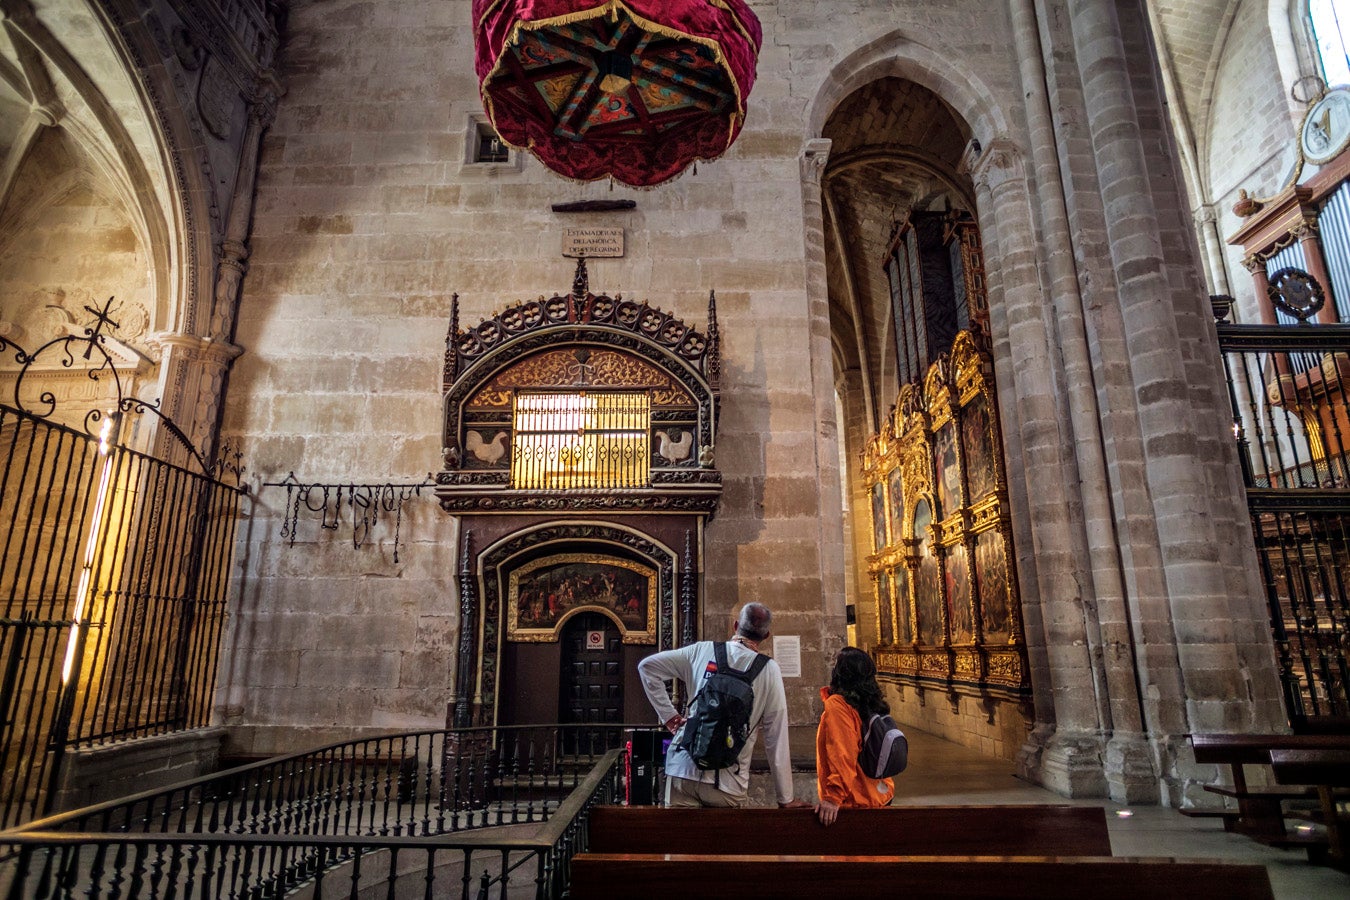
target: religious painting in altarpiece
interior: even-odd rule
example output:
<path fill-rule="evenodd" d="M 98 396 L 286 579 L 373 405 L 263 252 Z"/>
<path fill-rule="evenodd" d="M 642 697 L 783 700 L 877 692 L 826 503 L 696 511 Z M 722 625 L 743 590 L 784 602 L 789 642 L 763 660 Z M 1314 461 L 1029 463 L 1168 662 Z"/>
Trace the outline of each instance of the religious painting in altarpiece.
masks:
<path fill-rule="evenodd" d="M 1014 560 L 1006 474 L 1001 449 L 991 359 L 976 330 L 959 331 L 950 349 L 928 368 L 922 381 L 904 386 L 887 423 L 866 449 L 863 478 L 872 501 L 874 552 L 867 559 L 876 604 L 878 647 L 874 650 L 880 673 L 899 682 L 975 690 L 996 695 L 1019 696 L 1030 690 Z"/>

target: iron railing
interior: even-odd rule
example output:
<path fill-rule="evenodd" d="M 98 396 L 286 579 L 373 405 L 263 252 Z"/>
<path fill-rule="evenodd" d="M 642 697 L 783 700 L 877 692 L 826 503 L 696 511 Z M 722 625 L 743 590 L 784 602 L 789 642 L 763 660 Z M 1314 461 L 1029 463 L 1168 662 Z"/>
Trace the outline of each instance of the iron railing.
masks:
<path fill-rule="evenodd" d="M 58 338 L 30 353 L 0 338 L 0 349 L 19 364 L 0 373 L 12 384 L 12 396 L 0 404 L 0 765 L 0 826 L 12 825 L 51 810 L 69 749 L 201 727 L 208 722 L 227 595 L 231 547 L 242 489 L 219 480 L 224 468 L 203 461 L 184 433 L 152 404 L 130 397 L 100 331 L 111 322 L 105 308 L 84 335 Z M 103 402 L 80 401 L 70 379 L 53 381 L 51 373 L 69 370 L 97 383 Z M 124 432 L 137 433 L 162 449 L 156 457 L 124 445 Z"/>
<path fill-rule="evenodd" d="M 1350 376 L 1350 324 L 1245 325 L 1226 322 L 1227 305 L 1219 305 L 1217 327 L 1233 414 L 1233 425 L 1279 661 L 1288 717 L 1296 731 L 1350 725 L 1350 662 L 1350 446 L 1350 394 L 1344 381 Z"/>
<path fill-rule="evenodd" d="M 0 890 L 9 898 L 123 897 L 184 898 L 313 896 L 485 896 L 529 893 L 537 897 L 561 897 L 571 855 L 584 846 L 586 818 L 592 805 L 616 801 L 621 777 L 623 726 L 514 726 L 410 733 L 347 742 L 258 763 L 43 820 L 0 834 Z"/>

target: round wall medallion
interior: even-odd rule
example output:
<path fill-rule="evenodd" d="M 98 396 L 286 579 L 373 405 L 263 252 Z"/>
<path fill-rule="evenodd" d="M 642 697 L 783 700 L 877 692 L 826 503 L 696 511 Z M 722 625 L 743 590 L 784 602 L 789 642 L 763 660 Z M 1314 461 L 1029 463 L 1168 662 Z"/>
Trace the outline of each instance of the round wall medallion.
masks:
<path fill-rule="evenodd" d="M 1317 166 L 1330 161 L 1350 145 L 1350 89 L 1338 88 L 1327 92 L 1311 106 L 1300 127 L 1300 148 L 1306 161 Z"/>
<path fill-rule="evenodd" d="M 1325 294 L 1320 283 L 1307 272 L 1288 266 L 1269 276 L 1268 296 L 1276 307 L 1294 317 L 1301 322 L 1305 322 L 1314 316 L 1325 304 Z"/>

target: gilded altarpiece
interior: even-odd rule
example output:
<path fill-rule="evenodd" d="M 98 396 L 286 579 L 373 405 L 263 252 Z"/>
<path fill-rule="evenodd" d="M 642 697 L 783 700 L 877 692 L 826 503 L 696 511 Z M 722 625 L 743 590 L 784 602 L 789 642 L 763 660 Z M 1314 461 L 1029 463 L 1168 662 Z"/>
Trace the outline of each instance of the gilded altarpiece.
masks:
<path fill-rule="evenodd" d="M 871 501 L 873 549 L 867 563 L 876 602 L 879 646 L 874 650 L 880 673 L 903 682 L 975 689 L 990 694 L 1021 695 L 1030 690 L 1015 571 L 1006 475 L 1000 447 L 991 361 L 975 332 L 960 331 L 949 352 L 930 365 L 921 383 L 903 386 L 890 419 L 865 452 L 863 476 Z"/>

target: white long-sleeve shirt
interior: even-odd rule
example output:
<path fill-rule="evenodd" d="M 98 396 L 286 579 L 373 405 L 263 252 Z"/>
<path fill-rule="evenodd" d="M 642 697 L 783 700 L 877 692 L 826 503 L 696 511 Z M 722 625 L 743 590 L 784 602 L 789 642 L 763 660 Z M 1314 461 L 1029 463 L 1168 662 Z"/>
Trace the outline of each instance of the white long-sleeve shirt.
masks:
<path fill-rule="evenodd" d="M 766 751 L 779 805 L 791 802 L 794 796 L 788 738 L 788 717 L 781 669 L 771 658 L 752 683 L 754 698 L 751 713 L 751 731 L 736 766 L 718 771 L 700 771 L 687 751 L 677 749 L 684 728 L 676 733 L 667 753 L 665 774 L 684 779 L 718 784 L 719 788 L 734 796 L 744 796 L 748 793 L 749 769 L 757 732 L 763 731 Z M 708 665 L 716 660 L 712 641 L 702 641 L 677 649 L 657 653 L 640 660 L 638 669 L 646 695 L 663 724 L 678 714 L 663 684 L 666 680 L 675 679 L 684 683 L 692 697 L 701 689 L 703 678 L 710 676 Z M 751 667 L 756 653 L 740 643 L 727 642 L 727 657 L 732 668 L 743 671 Z"/>

